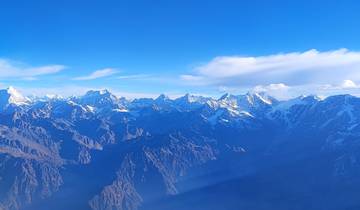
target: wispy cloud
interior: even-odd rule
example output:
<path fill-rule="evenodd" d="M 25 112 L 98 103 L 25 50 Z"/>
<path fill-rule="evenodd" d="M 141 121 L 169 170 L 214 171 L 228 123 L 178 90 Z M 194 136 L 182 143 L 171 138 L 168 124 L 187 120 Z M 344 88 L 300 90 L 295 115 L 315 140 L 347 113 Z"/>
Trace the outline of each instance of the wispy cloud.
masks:
<path fill-rule="evenodd" d="M 150 78 L 150 75 L 144 74 L 134 74 L 132 75 L 124 75 L 116 77 L 119 79 L 143 79 Z"/>
<path fill-rule="evenodd" d="M 205 64 L 195 68 L 193 74 L 181 75 L 180 77 L 183 81 L 189 84 L 193 84 L 225 86 L 255 86 L 259 84 L 275 84 L 282 83 L 290 85 L 319 84 L 333 84 L 351 78 L 356 82 L 360 81 L 360 52 L 356 52 L 343 49 L 331 51 L 321 52 L 315 50 L 311 50 L 304 52 L 297 52 L 254 57 L 240 56 L 229 56 L 217 57 Z"/>
<path fill-rule="evenodd" d="M 34 79 L 38 76 L 53 74 L 57 73 L 65 69 L 65 66 L 61 65 L 49 65 L 33 67 L 22 63 L 16 62 L 11 61 L 6 59 L 0 59 L 0 78 L 5 79 L 13 78 L 20 79 L 27 79 L 31 78 Z"/>
<path fill-rule="evenodd" d="M 97 70 L 93 72 L 89 75 L 78 77 L 73 78 L 73 80 L 92 80 L 96 79 L 110 76 L 115 74 L 119 72 L 118 71 L 112 68 L 107 68 L 103 69 Z"/>

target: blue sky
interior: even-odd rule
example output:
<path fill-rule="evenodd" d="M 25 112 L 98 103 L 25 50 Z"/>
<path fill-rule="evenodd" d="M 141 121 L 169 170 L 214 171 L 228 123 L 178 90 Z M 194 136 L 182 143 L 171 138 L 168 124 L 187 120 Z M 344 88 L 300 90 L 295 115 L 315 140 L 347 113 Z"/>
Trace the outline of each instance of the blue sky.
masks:
<path fill-rule="evenodd" d="M 330 0 L 306 1 L 273 0 L 223 1 L 170 1 L 82 1 L 78 0 L 46 1 L 1 1 L 0 14 L 0 86 L 13 85 L 28 94 L 58 93 L 63 95 L 80 94 L 89 89 L 107 88 L 119 94 L 131 97 L 154 96 L 163 93 L 178 95 L 186 92 L 209 95 L 217 95 L 227 92 L 240 93 L 249 90 L 257 89 L 281 95 L 307 93 L 330 94 L 349 92 L 356 94 L 359 88 L 360 79 L 357 73 L 360 69 L 360 3 L 356 1 L 334 1 Z"/>

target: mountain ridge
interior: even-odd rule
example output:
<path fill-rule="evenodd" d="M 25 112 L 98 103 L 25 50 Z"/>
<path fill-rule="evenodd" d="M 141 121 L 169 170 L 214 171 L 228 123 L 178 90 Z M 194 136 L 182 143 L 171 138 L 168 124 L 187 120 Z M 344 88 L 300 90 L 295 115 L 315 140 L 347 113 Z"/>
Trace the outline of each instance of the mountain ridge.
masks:
<path fill-rule="evenodd" d="M 36 99 L 6 106 L 0 112 L 0 210 L 38 209 L 44 210 L 50 207 L 56 210 L 71 209 L 114 210 L 133 210 L 151 208 L 172 205 L 180 201 L 187 192 L 195 193 L 199 197 L 207 196 L 205 189 L 217 189 L 216 194 L 229 193 L 237 193 L 236 188 L 232 188 L 225 183 L 235 183 L 248 177 L 252 180 L 249 185 L 243 184 L 245 188 L 238 191 L 244 197 L 243 202 L 251 202 L 244 206 L 251 206 L 255 209 L 262 209 L 257 204 L 261 198 L 255 196 L 247 201 L 245 191 L 252 192 L 251 185 L 256 185 L 258 177 L 265 178 L 270 186 L 274 185 L 285 186 L 287 181 L 294 181 L 293 186 L 306 191 L 302 185 L 307 183 L 314 187 L 327 191 L 327 186 L 341 188 L 344 181 L 356 186 L 360 183 L 360 142 L 360 98 L 349 95 L 332 96 L 322 99 L 315 96 L 303 96 L 282 102 L 262 93 L 249 93 L 237 96 L 227 94 L 217 99 L 207 97 L 186 95 L 173 100 L 163 95 L 155 99 L 136 99 L 131 101 L 116 96 L 107 91 L 90 91 L 82 97 Z M 322 175 L 324 180 L 315 185 L 307 181 L 310 177 L 310 172 L 303 176 L 299 172 L 293 173 L 294 167 L 298 166 L 300 170 L 309 170 L 306 163 L 313 159 L 312 171 Z M 301 206 L 309 205 L 309 201 L 303 197 L 294 189 L 284 187 L 266 191 L 284 196 L 283 190 L 297 198 L 296 202 Z M 336 199 L 335 194 L 328 194 L 334 205 L 324 203 L 323 209 L 343 209 L 357 203 L 349 198 L 349 205 Z M 210 209 L 223 210 L 210 202 L 201 201 L 197 209 Z M 277 201 L 273 203 L 275 209 L 289 209 L 288 203 Z M 278 174 L 270 168 L 279 168 L 288 179 L 281 179 Z M 219 202 L 231 202 L 220 195 Z M 226 208 L 236 210 L 238 206 L 230 206 Z M 65 199 L 70 199 L 68 203 L 63 203 Z M 5 93 L 5 100 L 10 97 Z"/>

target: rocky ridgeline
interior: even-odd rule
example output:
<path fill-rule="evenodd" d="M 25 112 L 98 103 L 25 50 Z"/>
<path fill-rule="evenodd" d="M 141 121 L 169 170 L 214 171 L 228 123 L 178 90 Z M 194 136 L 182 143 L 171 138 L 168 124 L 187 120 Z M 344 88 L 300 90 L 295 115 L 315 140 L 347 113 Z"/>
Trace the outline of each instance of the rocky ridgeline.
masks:
<path fill-rule="evenodd" d="M 238 96 L 226 94 L 218 99 L 188 95 L 173 100 L 163 95 L 155 99 L 136 99 L 132 101 L 117 97 L 108 91 L 89 91 L 85 96 L 66 98 L 41 98 L 31 99 L 24 97 L 13 88 L 0 91 L 0 210 L 36 209 L 58 209 L 129 210 L 144 209 L 155 201 L 170 197 L 228 180 L 257 174 L 270 167 L 297 164 L 306 170 L 302 163 L 312 158 L 317 165 L 313 172 L 325 173 L 324 185 L 335 184 L 344 179 L 355 185 L 359 182 L 360 116 L 360 99 L 349 95 L 332 96 L 322 100 L 314 96 L 300 97 L 286 101 L 279 101 L 263 93 L 250 93 Z M 293 175 L 293 180 L 302 179 L 301 175 Z M 325 159 L 327 164 L 321 165 Z"/>

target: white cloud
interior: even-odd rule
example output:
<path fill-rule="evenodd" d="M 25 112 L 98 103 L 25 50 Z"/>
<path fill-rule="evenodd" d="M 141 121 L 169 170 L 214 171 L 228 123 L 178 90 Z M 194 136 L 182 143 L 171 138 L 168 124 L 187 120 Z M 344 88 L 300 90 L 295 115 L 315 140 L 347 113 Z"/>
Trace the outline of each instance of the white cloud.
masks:
<path fill-rule="evenodd" d="M 356 82 L 360 80 L 360 52 L 349 51 L 345 49 L 322 52 L 315 50 L 311 50 L 304 52 L 297 52 L 254 57 L 240 56 L 229 56 L 217 57 L 205 64 L 195 68 L 193 74 L 181 75 L 180 78 L 185 82 L 195 85 L 199 84 L 204 85 L 229 86 L 254 86 L 258 84 L 269 84 L 284 83 L 290 85 L 319 84 L 331 84 L 351 78 Z"/>
<path fill-rule="evenodd" d="M 58 73 L 59 72 L 64 69 L 65 69 L 65 66 L 61 65 L 49 65 L 43 66 L 33 67 L 16 62 L 10 61 L 6 59 L 0 59 L 0 78 L 5 79 L 9 78 L 26 79 L 33 78 L 33 79 L 39 76 Z"/>
<path fill-rule="evenodd" d="M 150 78 L 150 76 L 146 74 L 134 74 L 132 75 L 124 75 L 116 77 L 119 79 L 141 79 Z"/>
<path fill-rule="evenodd" d="M 351 80 L 344 80 L 342 84 L 341 85 L 342 88 L 359 88 L 359 87 L 356 83 Z"/>
<path fill-rule="evenodd" d="M 193 81 L 198 82 L 203 80 L 204 78 L 203 76 L 187 75 L 181 75 L 180 78 L 187 81 Z"/>
<path fill-rule="evenodd" d="M 251 91 L 260 92 L 264 92 L 279 99 L 287 99 L 296 97 L 300 95 L 316 95 L 324 97 L 331 96 L 329 95 L 349 94 L 357 96 L 360 96 L 360 86 L 351 80 L 345 80 L 341 82 L 336 84 L 308 84 L 302 85 L 290 86 L 280 83 L 281 84 L 259 85 L 254 87 Z"/>
<path fill-rule="evenodd" d="M 294 94 L 292 88 L 282 83 L 278 83 L 276 84 L 262 85 L 258 85 L 253 88 L 252 91 L 257 92 L 266 92 L 267 94 L 272 96 L 278 99 L 283 100 L 281 99 L 286 99 L 294 97 Z"/>
<path fill-rule="evenodd" d="M 112 68 L 107 68 L 103 69 L 97 70 L 91 73 L 90 75 L 84 76 L 73 78 L 73 80 L 92 80 L 96 79 L 110 76 L 117 73 L 118 71 Z"/>
<path fill-rule="evenodd" d="M 282 83 L 277 83 L 279 84 L 272 84 L 264 86 L 261 85 L 255 86 L 254 90 L 261 92 L 262 91 L 271 91 L 286 90 L 290 88 L 290 87 Z"/>
<path fill-rule="evenodd" d="M 360 85 L 359 85 L 353 81 L 348 79 L 346 79 L 339 83 L 333 84 L 328 84 L 322 85 L 320 86 L 322 90 L 337 90 L 335 91 L 342 90 L 352 90 L 356 89 L 360 90 Z"/>

